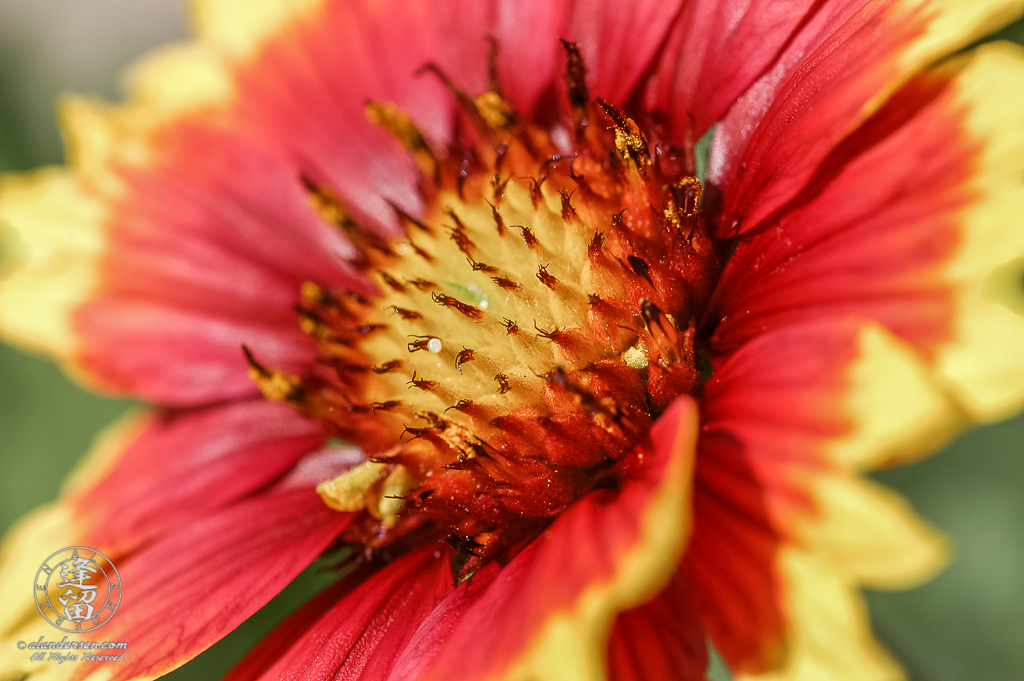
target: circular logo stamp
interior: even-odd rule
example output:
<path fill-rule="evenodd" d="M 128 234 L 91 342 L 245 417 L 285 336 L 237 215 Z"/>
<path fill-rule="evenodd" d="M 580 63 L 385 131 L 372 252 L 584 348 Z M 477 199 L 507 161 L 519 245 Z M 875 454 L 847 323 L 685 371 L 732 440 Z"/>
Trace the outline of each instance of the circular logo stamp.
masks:
<path fill-rule="evenodd" d="M 101 553 L 91 548 L 77 546 L 62 549 L 49 556 L 37 571 L 34 587 L 35 600 L 40 613 L 57 628 L 70 633 L 83 633 L 97 629 L 108 621 L 116 611 L 121 599 L 121 583 L 117 570 L 111 561 Z"/>

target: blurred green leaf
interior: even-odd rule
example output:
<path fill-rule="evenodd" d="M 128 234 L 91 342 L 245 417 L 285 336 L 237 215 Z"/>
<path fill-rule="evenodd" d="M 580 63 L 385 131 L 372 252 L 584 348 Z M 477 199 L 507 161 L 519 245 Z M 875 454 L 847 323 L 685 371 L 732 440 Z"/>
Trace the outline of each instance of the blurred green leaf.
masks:
<path fill-rule="evenodd" d="M 124 412 L 131 402 L 99 398 L 71 384 L 53 364 L 17 352 L 0 344 L 0 434 L 0 460 L 3 470 L 0 480 L 0 527 L 6 527 L 32 508 L 55 498 L 60 484 L 98 431 Z"/>
<path fill-rule="evenodd" d="M 970 432 L 940 454 L 914 466 L 877 474 L 877 478 L 903 492 L 919 511 L 951 536 L 957 548 L 954 563 L 934 581 L 911 592 L 868 594 L 879 635 L 910 668 L 914 681 L 961 681 L 969 679 L 992 681 L 1018 681 L 1024 677 L 1024 416 L 1007 422 Z"/>

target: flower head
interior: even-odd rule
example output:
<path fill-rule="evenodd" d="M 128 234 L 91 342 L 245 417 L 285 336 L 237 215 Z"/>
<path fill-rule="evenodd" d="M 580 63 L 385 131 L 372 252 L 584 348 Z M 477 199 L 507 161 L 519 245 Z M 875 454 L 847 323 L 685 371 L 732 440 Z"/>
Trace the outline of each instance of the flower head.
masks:
<path fill-rule="evenodd" d="M 4 181 L 0 212 L 22 235 L 28 255 L 0 290 L 0 321 L 9 336 L 48 349 L 98 388 L 138 395 L 159 406 L 122 427 L 63 501 L 29 518 L 9 539 L 3 588 L 58 545 L 95 545 L 123 565 L 124 600 L 104 635 L 128 639 L 131 656 L 78 674 L 147 679 L 181 665 L 251 615 L 319 554 L 342 555 L 343 578 L 290 618 L 233 671 L 230 678 L 475 679 L 701 679 L 709 636 L 735 672 L 754 678 L 893 678 L 900 671 L 869 637 L 856 588 L 907 586 L 929 576 L 944 561 L 945 542 L 891 494 L 858 477 L 861 470 L 921 456 L 967 422 L 1004 416 L 1024 404 L 1019 278 L 1024 239 L 1012 223 L 1019 200 L 1021 107 L 999 98 L 999 89 L 1024 77 L 1022 55 L 1003 45 L 943 58 L 1019 11 L 1011 2 L 577 2 L 507 3 L 205 0 L 196 4 L 199 41 L 154 55 L 137 68 L 132 103 L 112 108 L 76 99 L 65 106 L 72 168 Z M 0 628 L 26 640 L 36 625 L 14 608 Z M 715 124 L 707 176 L 698 173 L 696 143 Z M 11 658 L 2 670 L 25 671 L 25 660 Z"/>

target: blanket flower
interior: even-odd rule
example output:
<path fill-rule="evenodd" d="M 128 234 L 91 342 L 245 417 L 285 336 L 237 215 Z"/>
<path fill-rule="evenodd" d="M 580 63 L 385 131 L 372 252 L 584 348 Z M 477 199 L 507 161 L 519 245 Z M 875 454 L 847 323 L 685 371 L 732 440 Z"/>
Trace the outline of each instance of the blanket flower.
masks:
<path fill-rule="evenodd" d="M 946 560 L 947 543 L 900 499 L 862 474 L 924 456 L 965 426 L 1006 417 L 1024 405 L 1024 229 L 1024 101 L 1010 96 L 1024 80 L 1022 51 L 1002 43 L 956 52 L 1020 14 L 1018 0 L 488 0 L 197 0 L 195 41 L 158 50 L 133 68 L 129 101 L 115 106 L 73 97 L 61 105 L 69 165 L 3 179 L 0 194 L 8 268 L 0 289 L 0 326 L 8 339 L 53 356 L 90 387 L 152 404 L 105 434 L 57 502 L 26 517 L 6 538 L 0 563 L 0 678 L 148 680 L 192 659 L 255 612 L 321 554 L 334 559 L 341 577 L 286 621 L 232 670 L 229 679 L 649 681 L 704 678 L 709 638 L 739 679 L 899 679 L 903 672 L 873 638 L 858 588 L 905 588 L 930 577 Z M 127 641 L 124 659 L 75 665 L 33 661 L 14 644 L 54 633 L 35 613 L 28 586 L 42 559 L 65 546 L 92 546 L 117 563 L 124 589 L 116 615 L 81 639 Z"/>

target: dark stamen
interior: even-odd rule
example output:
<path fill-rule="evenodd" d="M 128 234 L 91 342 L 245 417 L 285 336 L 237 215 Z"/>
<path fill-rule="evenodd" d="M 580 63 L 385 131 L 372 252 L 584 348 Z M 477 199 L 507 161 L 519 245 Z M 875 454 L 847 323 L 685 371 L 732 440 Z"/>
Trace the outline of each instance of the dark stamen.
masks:
<path fill-rule="evenodd" d="M 439 384 L 437 381 L 422 379 L 417 379 L 417 372 L 414 372 L 412 378 L 407 384 L 410 388 L 414 387 L 424 391 L 433 392 Z"/>
<path fill-rule="evenodd" d="M 453 209 L 449 207 L 444 210 L 456 223 L 455 228 L 449 228 L 449 234 L 451 239 L 464 254 L 468 256 L 472 256 L 472 251 L 476 246 L 468 237 L 465 226 Z"/>
<path fill-rule="evenodd" d="M 492 214 L 496 227 L 499 236 L 504 236 L 506 229 L 504 221 L 495 204 L 488 203 L 492 210 Z M 506 180 L 501 186 L 502 192 L 504 189 L 504 185 L 509 180 Z M 496 200 L 497 198 L 498 192 L 496 188 L 495 192 Z M 497 174 L 494 179 L 495 180 L 499 179 L 498 178 Z"/>
<path fill-rule="evenodd" d="M 628 255 L 627 260 L 634 273 L 648 281 L 652 288 L 656 287 L 649 273 L 649 266 L 646 261 L 634 255 Z"/>
<path fill-rule="evenodd" d="M 556 327 L 550 331 L 546 331 L 539 327 L 535 320 L 534 326 L 539 336 L 548 339 L 557 344 L 565 340 L 566 335 L 564 331 Z"/>
<path fill-rule="evenodd" d="M 521 285 L 506 277 L 502 276 L 503 277 L 493 277 L 491 278 L 494 283 L 503 289 L 509 291 L 517 291 L 521 289 Z"/>
<path fill-rule="evenodd" d="M 528 178 L 530 183 L 530 189 L 529 187 L 531 201 L 534 209 L 536 209 L 542 195 L 541 188 L 548 176 L 544 175 L 539 180 L 532 177 Z"/>
<path fill-rule="evenodd" d="M 473 410 L 474 404 L 472 400 L 463 399 L 458 401 L 455 405 L 448 407 L 445 411 L 449 411 L 454 410 L 458 411 L 462 413 L 468 413 Z"/>
<path fill-rule="evenodd" d="M 403 221 L 413 225 L 420 230 L 429 234 L 432 233 L 431 228 L 424 223 L 414 218 L 396 204 L 388 200 L 389 205 L 399 218 Z"/>
<path fill-rule="evenodd" d="M 437 287 L 437 283 L 420 278 L 406 280 L 406 283 L 413 286 L 422 292 L 426 292 L 433 288 Z"/>
<path fill-rule="evenodd" d="M 435 260 L 433 256 L 429 253 L 425 251 L 421 248 L 411 241 L 409 241 L 408 244 L 414 251 L 418 255 L 422 258 L 428 263 L 433 264 Z"/>
<path fill-rule="evenodd" d="M 599 97 L 597 101 L 605 113 L 612 121 L 615 132 L 615 140 L 616 148 L 623 157 L 632 160 L 642 175 L 650 164 L 650 155 L 647 140 L 634 120 L 626 116 L 624 112 Z"/>
<path fill-rule="evenodd" d="M 481 271 L 485 273 L 490 274 L 497 272 L 498 270 L 496 267 L 475 261 L 472 257 L 467 257 L 467 260 L 470 264 L 473 271 Z"/>
<path fill-rule="evenodd" d="M 370 371 L 370 367 L 365 365 L 341 361 L 333 362 L 336 371 L 344 381 L 344 374 L 363 374 Z"/>
<path fill-rule="evenodd" d="M 566 69 L 564 77 L 568 92 L 568 98 L 576 119 L 577 126 L 585 125 L 585 108 L 589 100 L 589 94 L 586 82 L 586 68 L 577 43 L 560 40 L 566 54 Z"/>
<path fill-rule="evenodd" d="M 436 338 L 432 336 L 414 335 L 410 335 L 409 338 L 414 338 L 415 340 L 407 344 L 408 352 L 413 353 L 419 351 L 431 351 L 430 342 Z"/>
<path fill-rule="evenodd" d="M 507 185 L 512 178 L 511 175 L 503 180 L 501 179 L 499 174 L 496 173 L 491 179 L 493 197 L 495 206 L 499 204 L 502 198 L 504 198 L 504 193 Z M 504 222 L 499 222 L 499 237 L 504 235 Z M 496 219 L 500 221 L 500 216 Z"/>
<path fill-rule="evenodd" d="M 499 43 L 496 37 L 489 34 L 486 38 L 489 44 L 488 55 L 488 65 L 489 89 L 494 92 L 502 95 L 502 90 L 500 84 L 498 64 L 499 54 Z"/>
<path fill-rule="evenodd" d="M 423 318 L 421 314 L 415 311 L 410 310 L 402 308 L 396 306 L 392 306 L 393 310 L 402 317 L 403 321 L 404 320 L 410 321 L 419 320 Z"/>
<path fill-rule="evenodd" d="M 539 280 L 547 287 L 553 290 L 558 281 L 555 277 L 547 272 L 547 265 L 542 262 L 536 275 Z"/>
<path fill-rule="evenodd" d="M 478 308 L 460 301 L 450 296 L 444 294 L 432 293 L 431 296 L 433 301 L 443 307 L 453 308 L 464 316 L 474 321 L 480 321 L 484 315 L 483 311 Z"/>
<path fill-rule="evenodd" d="M 523 239 L 528 248 L 532 250 L 536 248 L 539 244 L 539 241 L 533 233 L 531 229 L 525 226 L 517 225 L 521 230 Z"/>
<path fill-rule="evenodd" d="M 495 175 L 492 179 L 492 186 L 494 186 L 495 181 L 500 181 L 499 176 L 505 158 L 509 147 L 509 142 L 506 141 L 499 144 L 495 150 L 495 158 L 494 165 Z M 495 197 L 497 201 L 499 198 L 496 193 Z M 504 182 L 502 185 L 502 191 L 504 188 Z M 508 180 L 504 181 L 507 183 Z"/>
<path fill-rule="evenodd" d="M 394 290 L 400 293 L 405 291 L 405 286 L 386 271 L 380 270 L 379 274 L 384 282 Z"/>
<path fill-rule="evenodd" d="M 571 199 L 572 195 L 575 190 L 569 191 L 563 189 L 559 191 L 561 198 L 561 214 L 563 222 L 569 222 L 578 218 L 578 214 L 571 204 Z"/>
<path fill-rule="evenodd" d="M 402 363 L 400 360 L 395 359 L 384 363 L 378 366 L 372 367 L 375 374 L 382 374 L 391 373 L 397 370 L 401 367 Z"/>
<path fill-rule="evenodd" d="M 460 374 L 462 373 L 462 365 L 467 362 L 474 360 L 476 357 L 476 353 L 471 349 L 465 348 L 457 354 L 455 365 Z"/>

